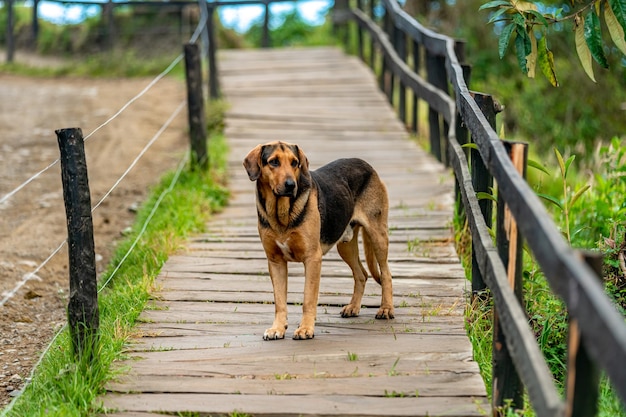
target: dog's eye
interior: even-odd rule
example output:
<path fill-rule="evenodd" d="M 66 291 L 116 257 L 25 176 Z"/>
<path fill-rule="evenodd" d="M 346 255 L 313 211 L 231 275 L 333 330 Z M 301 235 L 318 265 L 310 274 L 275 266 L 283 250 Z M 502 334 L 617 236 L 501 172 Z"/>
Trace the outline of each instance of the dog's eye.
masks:
<path fill-rule="evenodd" d="M 299 165 L 299 161 L 294 159 L 295 160 L 292 160 L 291 165 L 294 169 L 295 168 Z"/>
<path fill-rule="evenodd" d="M 271 159 L 273 160 L 269 160 L 268 163 L 271 167 L 279 167 L 280 165 L 280 161 L 277 159 Z"/>

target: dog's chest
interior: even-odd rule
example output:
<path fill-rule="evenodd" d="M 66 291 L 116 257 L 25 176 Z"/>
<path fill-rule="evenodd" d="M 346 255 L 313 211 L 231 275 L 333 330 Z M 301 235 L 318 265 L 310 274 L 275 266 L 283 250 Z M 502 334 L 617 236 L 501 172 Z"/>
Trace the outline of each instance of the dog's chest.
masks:
<path fill-rule="evenodd" d="M 280 239 L 276 239 L 275 242 L 277 246 L 282 253 L 283 257 L 286 261 L 292 262 L 296 262 L 295 256 L 290 245 L 290 239 L 289 237 L 282 241 Z"/>

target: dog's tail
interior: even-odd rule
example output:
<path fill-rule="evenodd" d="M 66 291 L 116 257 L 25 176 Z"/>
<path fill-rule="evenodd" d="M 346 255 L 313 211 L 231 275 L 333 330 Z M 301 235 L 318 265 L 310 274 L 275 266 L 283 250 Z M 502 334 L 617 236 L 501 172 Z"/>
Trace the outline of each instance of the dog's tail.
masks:
<path fill-rule="evenodd" d="M 379 284 L 381 283 L 381 275 L 378 262 L 375 254 L 373 245 L 371 239 L 366 230 L 363 230 L 362 236 L 363 238 L 364 252 L 367 265 L 370 272 L 375 281 Z"/>

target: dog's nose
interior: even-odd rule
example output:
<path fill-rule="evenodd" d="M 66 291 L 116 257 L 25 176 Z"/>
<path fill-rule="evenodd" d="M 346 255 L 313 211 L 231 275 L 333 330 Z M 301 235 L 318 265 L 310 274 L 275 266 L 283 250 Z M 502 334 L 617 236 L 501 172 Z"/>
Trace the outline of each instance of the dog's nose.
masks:
<path fill-rule="evenodd" d="M 284 189 L 285 193 L 293 193 L 294 190 L 296 186 L 296 182 L 293 180 L 295 179 L 287 178 L 284 184 Z"/>

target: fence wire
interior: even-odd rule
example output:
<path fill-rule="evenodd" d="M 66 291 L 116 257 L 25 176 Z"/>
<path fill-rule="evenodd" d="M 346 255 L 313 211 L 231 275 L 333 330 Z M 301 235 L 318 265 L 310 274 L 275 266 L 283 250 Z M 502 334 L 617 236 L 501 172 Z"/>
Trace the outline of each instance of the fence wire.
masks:
<path fill-rule="evenodd" d="M 190 152 L 186 152 L 184 157 L 180 161 L 170 184 L 160 195 L 143 224 L 137 236 L 125 254 L 104 282 L 99 285 L 98 293 L 104 290 L 117 274 L 123 264 L 130 255 L 142 237 L 163 200 L 174 188 L 178 181 L 182 172 L 190 157 Z M 186 105 L 186 100 L 183 100 L 157 132 L 136 157 L 128 168 L 109 190 L 94 206 L 91 210 L 92 214 L 123 180 L 148 150 L 171 124 Z M 164 77 L 172 71 L 185 56 L 181 53 L 171 62 L 169 66 L 152 80 L 145 88 L 132 98 L 113 115 L 84 138 L 85 142 L 98 131 L 113 121 L 137 100 L 143 96 Z M 25 275 L 19 283 L 0 300 L 0 307 L 4 306 L 27 282 L 36 277 L 38 272 L 68 243 L 66 238 L 48 257 L 31 272 Z M 60 335 L 67 327 L 67 321 L 55 334 L 38 359 L 25 382 L 22 392 L 32 383 L 33 376 L 43 360 Z M 60 157 L 11 191 L 0 198 L 0 206 L 11 199 L 17 193 L 44 173 L 59 163 Z M 190 40 L 191 43 L 195 43 L 206 26 L 209 17 L 205 14 L 202 18 Z M 10 413 L 21 394 L 14 398 L 1 412 L 0 417 L 5 417 Z"/>

